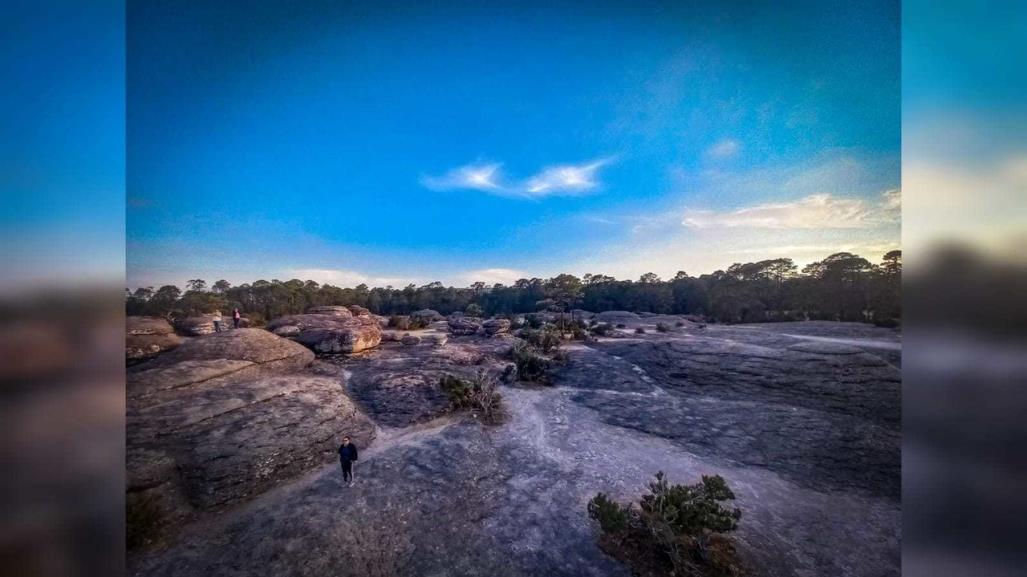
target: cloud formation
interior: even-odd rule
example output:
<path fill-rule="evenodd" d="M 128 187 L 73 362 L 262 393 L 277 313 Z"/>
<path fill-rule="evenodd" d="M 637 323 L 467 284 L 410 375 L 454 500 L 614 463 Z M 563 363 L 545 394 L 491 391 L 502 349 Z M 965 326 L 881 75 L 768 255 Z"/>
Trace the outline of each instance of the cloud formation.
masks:
<path fill-rule="evenodd" d="M 364 283 L 370 287 L 403 286 L 412 281 L 407 279 L 371 276 L 356 271 L 341 269 L 294 269 L 290 271 L 288 277 L 314 281 L 323 284 L 329 284 L 341 287 L 354 287 Z"/>
<path fill-rule="evenodd" d="M 501 163 L 475 163 L 453 169 L 439 177 L 427 176 L 421 176 L 421 184 L 431 190 L 445 190 L 468 189 L 490 192 L 497 192 L 503 189 L 499 183 L 501 176 Z"/>
<path fill-rule="evenodd" d="M 706 152 L 706 157 L 717 160 L 722 160 L 734 157 L 739 153 L 741 146 L 735 139 L 724 139 L 711 146 Z"/>
<path fill-rule="evenodd" d="M 523 271 L 513 269 L 501 268 L 489 268 L 479 270 L 469 271 L 460 275 L 459 280 L 469 285 L 478 282 L 483 282 L 489 286 L 499 283 L 506 285 L 510 285 L 522 278 L 530 278 L 529 274 Z"/>
<path fill-rule="evenodd" d="M 901 197 L 898 190 L 891 190 L 882 194 L 879 202 L 874 203 L 861 199 L 836 197 L 830 194 L 814 194 L 793 202 L 761 204 L 728 212 L 701 210 L 686 210 L 681 223 L 686 227 L 695 229 L 724 228 L 803 229 L 848 229 L 871 228 L 897 221 L 901 204 Z"/>
<path fill-rule="evenodd" d="M 586 194 L 600 187 L 601 183 L 598 179 L 599 169 L 610 162 L 610 159 L 601 159 L 579 164 L 556 165 L 545 167 L 535 174 L 522 180 L 506 180 L 501 171 L 501 163 L 475 163 L 455 168 L 440 176 L 423 175 L 420 180 L 422 185 L 431 190 L 473 190 L 517 198 L 536 199 L 554 196 L 576 196 Z"/>

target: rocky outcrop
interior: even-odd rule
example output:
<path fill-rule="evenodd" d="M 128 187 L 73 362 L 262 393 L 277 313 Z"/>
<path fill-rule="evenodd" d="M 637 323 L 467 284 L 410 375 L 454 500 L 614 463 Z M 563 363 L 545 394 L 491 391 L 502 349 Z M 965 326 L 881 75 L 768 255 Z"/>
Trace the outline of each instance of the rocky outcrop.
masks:
<path fill-rule="evenodd" d="M 411 317 L 406 315 L 398 315 L 391 317 L 389 323 L 389 328 L 400 330 L 410 330 L 411 321 Z"/>
<path fill-rule="evenodd" d="M 481 326 L 487 336 L 493 336 L 500 333 L 505 333 L 509 331 L 511 325 L 511 321 L 507 319 L 490 319 L 483 322 Z"/>
<path fill-rule="evenodd" d="M 314 354 L 305 347 L 261 329 L 239 329 L 188 340 L 178 348 L 130 370 L 127 379 L 127 488 L 135 503 L 139 495 L 152 494 L 161 505 L 161 515 L 167 523 L 190 515 L 193 509 L 217 508 L 244 500 L 294 476 L 332 459 L 336 442 L 344 433 L 366 445 L 373 436 L 373 426 L 345 393 L 340 376 L 316 376 L 300 372 L 314 360 Z"/>
<path fill-rule="evenodd" d="M 350 305 L 348 308 L 353 316 L 373 316 L 370 310 L 366 308 L 362 307 L 358 305 Z"/>
<path fill-rule="evenodd" d="M 433 346 L 439 347 L 444 346 L 448 341 L 448 336 L 444 333 L 430 333 L 427 335 L 423 339 Z"/>
<path fill-rule="evenodd" d="M 314 306 L 316 307 L 311 307 L 306 310 L 306 314 L 328 315 L 337 316 L 345 318 L 349 318 L 353 316 L 349 308 L 342 306 Z"/>
<path fill-rule="evenodd" d="M 173 327 L 164 319 L 151 317 L 128 316 L 126 320 L 126 361 L 140 361 L 177 347 L 182 343 L 182 339 L 174 333 Z"/>
<path fill-rule="evenodd" d="M 407 334 L 403 336 L 401 340 L 402 344 L 407 345 L 417 345 L 421 343 L 421 337 L 414 335 Z"/>
<path fill-rule="evenodd" d="M 390 322 L 389 317 L 384 316 L 380 315 L 373 315 L 377 321 L 379 325 L 379 327 L 383 329 L 388 328 Z"/>
<path fill-rule="evenodd" d="M 481 326 L 480 322 L 473 318 L 469 317 L 458 317 L 454 318 L 450 318 L 447 323 L 450 333 L 457 336 L 468 335 L 472 335 L 477 333 Z"/>
<path fill-rule="evenodd" d="M 599 322 L 610 323 L 623 323 L 641 320 L 640 319 L 639 315 L 628 311 L 605 311 L 595 315 L 595 319 Z"/>
<path fill-rule="evenodd" d="M 281 317 L 268 324 L 267 328 L 279 336 L 291 339 L 306 346 L 317 353 L 328 354 L 351 354 L 378 346 L 382 338 L 382 332 L 377 319 L 369 314 L 347 317 L 340 315 L 306 314 Z"/>
<path fill-rule="evenodd" d="M 200 336 L 214 333 L 213 315 L 200 315 L 176 320 L 175 327 L 177 331 L 188 336 Z M 228 325 L 223 321 L 229 320 L 227 316 L 222 316 L 222 329 Z"/>

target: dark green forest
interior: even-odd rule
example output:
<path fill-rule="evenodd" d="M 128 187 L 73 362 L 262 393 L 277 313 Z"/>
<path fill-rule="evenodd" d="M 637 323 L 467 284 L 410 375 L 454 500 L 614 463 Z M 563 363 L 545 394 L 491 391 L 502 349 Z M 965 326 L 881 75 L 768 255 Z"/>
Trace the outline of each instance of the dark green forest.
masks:
<path fill-rule="evenodd" d="M 650 272 L 635 280 L 619 280 L 603 274 L 587 274 L 580 278 L 565 273 L 548 279 L 521 279 L 510 285 L 476 283 L 469 287 L 447 287 L 438 282 L 420 286 L 370 288 L 365 285 L 343 288 L 307 280 L 262 280 L 235 286 L 221 279 L 209 285 L 202 279 L 189 280 L 184 291 L 172 285 L 126 289 L 126 312 L 130 315 L 162 316 L 172 319 L 238 307 L 255 325 L 283 315 L 300 313 L 315 305 L 361 305 L 380 315 L 404 314 L 421 309 L 434 309 L 443 314 L 470 310 L 473 314 L 498 315 L 535 312 L 542 310 L 561 311 L 579 308 L 594 312 L 611 310 L 698 315 L 712 322 L 739 323 L 803 320 L 831 320 L 864 322 L 896 327 L 901 320 L 901 251 L 891 251 L 877 265 L 855 254 L 841 252 L 798 269 L 791 259 L 785 258 L 735 264 L 726 269 L 694 277 L 682 271 L 665 280 Z"/>

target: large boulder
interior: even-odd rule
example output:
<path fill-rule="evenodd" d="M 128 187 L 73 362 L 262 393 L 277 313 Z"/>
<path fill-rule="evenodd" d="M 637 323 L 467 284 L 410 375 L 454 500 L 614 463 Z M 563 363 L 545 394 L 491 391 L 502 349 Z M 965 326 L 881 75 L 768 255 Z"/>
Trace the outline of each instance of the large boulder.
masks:
<path fill-rule="evenodd" d="M 364 447 L 374 435 L 374 426 L 348 397 L 340 377 L 315 376 L 301 372 L 314 360 L 314 354 L 305 347 L 261 329 L 240 329 L 189 340 L 178 348 L 128 370 L 126 395 L 127 483 L 131 506 L 147 500 L 160 508 L 161 523 L 171 526 L 192 515 L 195 509 L 219 508 L 239 502 L 334 458 L 334 447 L 342 435 L 349 435 Z"/>
<path fill-rule="evenodd" d="M 382 339 L 382 331 L 377 319 L 369 314 L 346 317 L 338 315 L 323 315 L 306 314 L 286 316 L 276 319 L 267 325 L 268 329 L 277 335 L 291 339 L 306 346 L 317 353 L 328 354 L 352 354 L 378 346 Z"/>
<path fill-rule="evenodd" d="M 345 318 L 349 318 L 353 316 L 349 308 L 342 306 L 315 306 L 313 307 L 309 307 L 306 311 L 307 314 L 329 315 L 337 316 Z"/>
<path fill-rule="evenodd" d="M 175 327 L 179 332 L 188 336 L 201 336 L 211 334 L 215 332 L 215 328 L 213 322 L 213 315 L 200 315 L 176 320 Z M 226 320 L 230 323 L 230 318 L 226 315 L 222 315 L 222 328 L 226 328 L 228 324 Z"/>
<path fill-rule="evenodd" d="M 411 317 L 406 315 L 397 315 L 392 317 L 389 321 L 389 327 L 398 330 L 410 330 L 411 322 Z"/>
<path fill-rule="evenodd" d="M 155 368 L 130 375 L 127 426 L 129 462 L 128 491 L 143 490 L 170 481 L 194 508 L 207 509 L 231 504 L 260 493 L 278 483 L 331 460 L 335 445 L 343 434 L 365 447 L 374 435 L 373 425 L 346 395 L 337 378 L 302 375 L 271 375 L 239 378 L 239 372 L 230 369 L 247 361 L 183 361 L 185 366 Z M 153 469 L 160 469 L 170 477 L 154 480 Z"/>
<path fill-rule="evenodd" d="M 405 334 L 401 340 L 402 344 L 407 345 L 417 345 L 421 343 L 421 337 L 415 335 Z"/>
<path fill-rule="evenodd" d="M 487 336 L 493 336 L 500 333 L 504 333 L 509 331 L 511 325 L 511 321 L 507 319 L 490 319 L 482 322 L 482 327 Z"/>
<path fill-rule="evenodd" d="M 445 317 L 437 311 L 430 309 L 421 309 L 410 314 L 411 317 L 422 319 L 428 324 L 438 321 L 445 320 Z"/>
<path fill-rule="evenodd" d="M 362 307 L 358 305 L 350 305 L 348 308 L 353 316 L 373 316 L 370 310 L 366 308 Z"/>
<path fill-rule="evenodd" d="M 140 369 L 148 369 L 155 366 L 170 366 L 183 361 L 206 361 L 231 360 L 246 361 L 263 370 L 295 370 L 308 366 L 314 359 L 313 353 L 291 341 L 281 338 L 262 329 L 245 328 L 237 330 L 227 331 L 194 339 L 189 339 L 177 348 L 164 354 L 144 365 Z"/>
<path fill-rule="evenodd" d="M 173 327 L 164 319 L 151 317 L 129 316 L 126 320 L 126 361 L 139 361 L 149 358 L 162 352 L 173 349 L 182 344 L 182 339 L 174 333 Z"/>
<path fill-rule="evenodd" d="M 477 319 L 469 317 L 458 317 L 456 318 L 450 318 L 447 323 L 450 333 L 457 336 L 466 335 L 473 335 L 477 333 L 481 326 Z"/>

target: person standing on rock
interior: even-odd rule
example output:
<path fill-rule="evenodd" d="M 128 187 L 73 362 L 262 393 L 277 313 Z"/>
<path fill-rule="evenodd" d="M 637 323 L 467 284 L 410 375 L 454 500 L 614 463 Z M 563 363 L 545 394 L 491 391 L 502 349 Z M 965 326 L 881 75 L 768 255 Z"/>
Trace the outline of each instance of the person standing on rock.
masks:
<path fill-rule="evenodd" d="M 347 483 L 352 487 L 354 483 L 352 471 L 353 464 L 358 458 L 358 452 L 356 447 L 350 441 L 350 437 L 344 435 L 341 446 L 338 449 L 343 476 L 344 484 Z"/>
<path fill-rule="evenodd" d="M 220 333 L 221 331 L 222 316 L 219 310 L 214 310 L 212 322 L 213 320 L 214 329 L 216 333 Z"/>
<path fill-rule="evenodd" d="M 241 314 L 238 308 L 233 309 L 233 318 L 234 328 L 236 329 L 240 328 Z"/>

